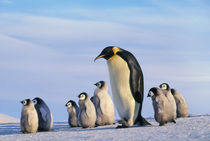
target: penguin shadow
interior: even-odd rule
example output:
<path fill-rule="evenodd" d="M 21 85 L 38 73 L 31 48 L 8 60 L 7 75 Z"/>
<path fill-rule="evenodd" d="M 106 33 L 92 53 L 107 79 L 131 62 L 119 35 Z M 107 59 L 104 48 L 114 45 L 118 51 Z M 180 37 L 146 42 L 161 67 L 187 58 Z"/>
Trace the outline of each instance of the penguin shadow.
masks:
<path fill-rule="evenodd" d="M 189 114 L 189 116 L 185 118 L 187 118 L 200 117 L 206 116 L 210 117 L 210 114 L 202 115 L 197 115 Z"/>
<path fill-rule="evenodd" d="M 56 132 L 57 131 L 63 131 L 70 128 L 68 124 L 68 122 L 63 121 L 59 121 L 57 122 L 53 122 L 53 130 L 51 130 Z"/>
<path fill-rule="evenodd" d="M 116 129 L 116 125 L 114 123 L 113 125 L 99 126 L 93 128 L 89 128 L 75 127 L 70 127 L 68 123 L 69 122 L 54 122 L 53 128 L 53 132 L 67 131 L 74 132 L 78 132 L 83 131 L 81 132 L 88 131 L 103 130 L 105 130 Z"/>
<path fill-rule="evenodd" d="M 5 135 L 18 134 L 22 134 L 20 130 L 21 130 L 20 127 L 20 123 L 0 123 L 0 135 Z"/>

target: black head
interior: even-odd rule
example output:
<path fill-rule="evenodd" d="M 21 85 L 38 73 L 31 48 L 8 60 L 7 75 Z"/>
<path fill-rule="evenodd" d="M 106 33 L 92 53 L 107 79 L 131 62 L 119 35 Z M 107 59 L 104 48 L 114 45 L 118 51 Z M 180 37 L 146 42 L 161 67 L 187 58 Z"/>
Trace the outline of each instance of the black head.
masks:
<path fill-rule="evenodd" d="M 105 81 L 100 81 L 95 84 L 93 85 L 96 85 L 99 89 L 100 87 L 100 89 L 104 87 L 105 83 Z"/>
<path fill-rule="evenodd" d="M 78 95 L 79 100 L 86 100 L 88 96 L 86 92 L 83 92 Z"/>
<path fill-rule="evenodd" d="M 37 97 L 32 100 L 35 106 L 36 105 L 41 104 L 45 102 L 41 99 L 42 98 Z"/>
<path fill-rule="evenodd" d="M 150 89 L 148 93 L 147 97 L 151 97 L 155 95 L 156 96 L 158 92 L 158 88 L 156 87 L 154 87 Z"/>
<path fill-rule="evenodd" d="M 76 102 L 72 100 L 69 100 L 66 104 L 65 106 L 70 108 L 71 107 L 76 107 Z"/>
<path fill-rule="evenodd" d="M 171 89 L 172 96 L 173 95 L 174 95 L 176 90 L 175 89 Z"/>
<path fill-rule="evenodd" d="M 166 83 L 162 83 L 159 87 L 164 90 L 170 90 L 170 86 Z"/>
<path fill-rule="evenodd" d="M 116 54 L 117 54 L 117 52 L 121 50 L 119 47 L 113 46 L 109 46 L 105 48 L 104 48 L 100 54 L 96 57 L 94 61 L 95 61 L 100 58 L 105 58 L 103 59 L 109 60 L 110 58 Z"/>
<path fill-rule="evenodd" d="M 26 100 L 23 100 L 20 102 L 24 105 L 22 106 L 26 106 L 30 104 L 31 100 L 29 99 L 24 99 Z"/>

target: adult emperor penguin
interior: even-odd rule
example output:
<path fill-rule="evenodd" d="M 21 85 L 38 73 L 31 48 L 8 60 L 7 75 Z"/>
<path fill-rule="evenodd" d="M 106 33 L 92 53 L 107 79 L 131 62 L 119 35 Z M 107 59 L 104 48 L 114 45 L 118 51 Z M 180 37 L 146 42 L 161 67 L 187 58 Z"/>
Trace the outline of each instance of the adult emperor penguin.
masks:
<path fill-rule="evenodd" d="M 104 81 L 100 81 L 95 84 L 97 87 L 94 92 L 94 103 L 96 110 L 97 119 L 96 120 L 96 125 L 100 126 L 107 125 L 111 125 L 113 124 L 115 120 L 115 116 L 114 107 L 112 100 L 108 93 L 108 86 L 106 82 Z"/>
<path fill-rule="evenodd" d="M 38 115 L 39 122 L 38 131 L 48 131 L 52 130 L 53 124 L 53 120 L 52 115 L 50 111 L 50 110 L 46 104 L 41 98 L 37 97 L 33 99 L 34 104 Z"/>
<path fill-rule="evenodd" d="M 177 109 L 175 100 L 171 92 L 170 86 L 166 83 L 162 83 L 159 87 L 160 87 L 165 95 L 168 99 L 172 106 L 173 110 L 174 119 L 176 119 L 177 115 L 176 114 Z"/>
<path fill-rule="evenodd" d="M 175 101 L 176 101 L 177 111 L 177 115 L 178 119 L 180 117 L 188 117 L 188 106 L 186 101 L 184 97 L 175 89 L 171 89 L 171 92 L 174 97 Z"/>
<path fill-rule="evenodd" d="M 21 115 L 20 126 L 21 124 L 21 131 L 24 133 L 36 133 L 38 128 L 38 116 L 36 110 L 34 106 L 34 103 L 29 99 L 24 99 L 26 100 L 22 100 L 21 102 L 23 105 Z"/>
<path fill-rule="evenodd" d="M 91 128 L 95 127 L 96 119 L 96 113 L 94 105 L 90 100 L 90 99 L 87 93 L 83 92 L 84 93 L 79 94 L 79 101 L 80 111 L 79 118 L 79 122 L 81 126 L 81 127 L 86 128 Z"/>
<path fill-rule="evenodd" d="M 79 108 L 76 103 L 75 101 L 71 100 L 70 100 L 66 103 L 65 107 L 66 105 L 68 113 L 69 114 L 68 121 L 70 127 L 79 127 L 79 123 L 78 119 L 79 113 Z"/>
<path fill-rule="evenodd" d="M 171 105 L 169 101 L 163 93 L 163 91 L 158 88 L 154 87 L 150 89 L 147 97 L 151 97 L 151 98 L 153 102 L 154 116 L 155 120 L 159 123 L 159 126 L 161 126 L 168 122 L 172 122 L 176 123 L 173 117 L 173 110 Z"/>
<path fill-rule="evenodd" d="M 121 126 L 117 126 L 120 127 L 128 127 L 138 123 L 139 124 L 143 126 L 144 125 L 150 125 L 142 116 L 141 114 L 143 101 L 144 91 L 144 87 L 143 74 L 140 66 L 134 55 L 130 53 L 130 52 L 118 47 L 114 46 L 109 46 L 105 48 L 102 51 L 95 59 L 96 60 L 100 58 L 103 58 L 107 60 L 107 64 L 108 66 L 111 85 L 113 98 L 114 103 L 121 119 L 124 120 L 124 124 Z"/>

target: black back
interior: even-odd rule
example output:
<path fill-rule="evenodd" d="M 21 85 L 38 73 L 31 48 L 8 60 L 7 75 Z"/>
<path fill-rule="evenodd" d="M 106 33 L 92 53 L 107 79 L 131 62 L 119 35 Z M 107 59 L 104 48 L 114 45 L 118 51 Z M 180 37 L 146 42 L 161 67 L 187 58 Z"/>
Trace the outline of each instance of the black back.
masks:
<path fill-rule="evenodd" d="M 141 68 L 138 62 L 134 56 L 129 52 L 125 50 L 120 48 L 120 51 L 116 53 L 118 54 L 116 55 L 118 55 L 126 61 L 130 70 L 130 83 L 131 91 L 136 102 L 137 101 L 138 103 L 142 103 L 144 94 L 144 86 L 143 73 Z"/>
<path fill-rule="evenodd" d="M 134 55 L 127 51 L 121 48 L 120 47 L 120 51 L 117 52 L 117 56 L 118 55 L 126 61 L 130 71 L 130 86 L 132 94 L 136 102 L 140 103 L 140 105 L 138 115 L 136 119 L 135 120 L 134 124 L 138 123 L 143 126 L 146 125 L 150 125 L 150 123 L 145 120 L 142 116 L 141 114 L 143 101 L 144 95 L 144 82 L 143 73 L 141 68 L 138 62 L 134 56 Z"/>

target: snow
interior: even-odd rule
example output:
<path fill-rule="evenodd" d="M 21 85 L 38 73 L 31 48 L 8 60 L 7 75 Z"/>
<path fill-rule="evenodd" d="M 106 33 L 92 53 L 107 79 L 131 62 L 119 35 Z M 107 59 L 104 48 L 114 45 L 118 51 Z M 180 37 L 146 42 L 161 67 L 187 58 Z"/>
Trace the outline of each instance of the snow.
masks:
<path fill-rule="evenodd" d="M 144 127 L 134 127 L 123 129 L 116 129 L 117 124 L 110 126 L 103 126 L 95 128 L 88 129 L 78 128 L 69 128 L 67 121 L 54 122 L 54 130 L 50 132 L 40 132 L 33 134 L 24 134 L 20 132 L 20 127 L 19 122 L 14 122 L 14 119 L 9 122 L 4 122 L 4 118 L 9 116 L 5 116 L 0 113 L 0 140 L 9 141 L 13 140 L 14 141 L 29 141 L 27 140 L 33 141 L 37 140 L 44 141 L 61 140 L 86 141 L 90 140 L 92 141 L 97 140 L 104 141 L 117 140 L 121 141 L 127 140 L 131 141 L 135 140 L 150 141 L 177 141 L 181 140 L 188 141 L 206 141 L 210 140 L 210 114 L 206 115 L 194 116 L 187 118 L 180 118 L 176 120 L 177 124 L 169 123 L 164 126 L 158 126 L 158 123 L 155 122 L 153 118 L 147 118 L 147 120 L 153 125 Z"/>
<path fill-rule="evenodd" d="M 14 118 L 3 114 L 0 114 L 0 123 L 10 123 L 19 122 L 19 119 Z"/>

